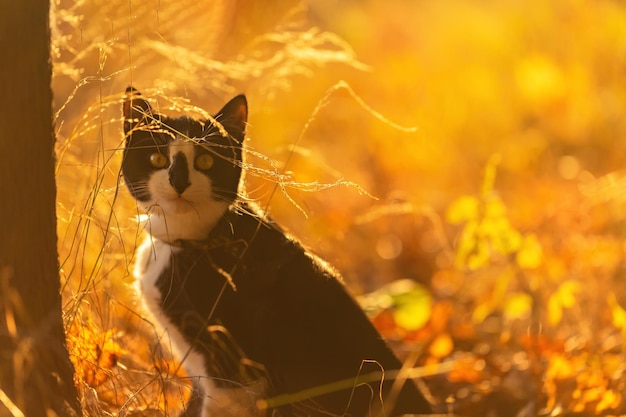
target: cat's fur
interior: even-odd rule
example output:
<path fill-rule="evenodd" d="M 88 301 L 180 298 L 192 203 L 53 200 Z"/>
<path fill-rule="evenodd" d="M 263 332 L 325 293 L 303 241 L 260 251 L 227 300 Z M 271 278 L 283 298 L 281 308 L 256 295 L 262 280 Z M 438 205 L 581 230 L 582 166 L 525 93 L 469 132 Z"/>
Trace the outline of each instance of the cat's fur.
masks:
<path fill-rule="evenodd" d="M 150 236 L 138 251 L 135 272 L 145 305 L 170 338 L 199 392 L 186 413 L 208 417 L 214 409 L 224 391 L 247 394 L 236 398 L 240 407 L 255 412 L 255 398 L 289 394 L 381 370 L 398 370 L 402 366 L 345 288 L 337 274 L 282 231 L 279 226 L 237 197 L 242 165 L 242 147 L 247 117 L 247 103 L 244 96 L 235 97 L 211 120 L 194 120 L 186 117 L 169 118 L 155 112 L 136 90 L 129 86 L 123 107 L 125 144 L 122 172 L 130 192 L 149 216 L 146 226 Z M 431 412 L 429 405 L 412 381 L 407 381 L 395 401 L 386 402 L 393 380 L 348 384 L 324 394 L 298 399 L 269 412 L 285 416 L 369 415 L 380 410 L 382 396 L 388 415 Z"/>

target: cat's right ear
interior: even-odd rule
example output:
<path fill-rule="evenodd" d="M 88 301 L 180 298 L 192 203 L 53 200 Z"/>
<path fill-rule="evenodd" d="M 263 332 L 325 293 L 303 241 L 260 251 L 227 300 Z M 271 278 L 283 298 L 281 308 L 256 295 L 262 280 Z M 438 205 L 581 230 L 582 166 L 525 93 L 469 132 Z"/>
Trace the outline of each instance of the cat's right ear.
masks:
<path fill-rule="evenodd" d="M 145 125 L 149 124 L 151 119 L 153 119 L 152 108 L 148 102 L 141 97 L 141 93 L 130 85 L 126 90 L 123 105 L 124 127 L 124 132 L 126 135 L 133 129 L 141 125 Z"/>
<path fill-rule="evenodd" d="M 246 127 L 248 112 L 247 100 L 245 95 L 238 95 L 232 99 L 214 116 L 233 137 L 237 138 L 241 141 L 243 138 Z"/>

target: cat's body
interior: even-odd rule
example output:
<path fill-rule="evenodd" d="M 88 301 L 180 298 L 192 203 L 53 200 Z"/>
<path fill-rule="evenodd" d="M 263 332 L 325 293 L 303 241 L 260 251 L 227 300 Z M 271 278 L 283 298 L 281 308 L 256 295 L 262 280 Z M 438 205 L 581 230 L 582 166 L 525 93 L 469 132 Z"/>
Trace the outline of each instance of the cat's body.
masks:
<path fill-rule="evenodd" d="M 389 372 L 400 369 L 401 365 L 332 270 L 255 209 L 236 197 L 241 171 L 241 152 L 248 106 L 243 95 L 233 99 L 214 117 L 223 127 L 208 121 L 200 122 L 185 118 L 172 119 L 153 113 L 148 103 L 130 88 L 124 107 L 126 142 L 123 171 L 126 183 L 138 202 L 151 216 L 146 226 L 152 235 L 139 250 L 135 271 L 146 306 L 167 333 L 200 393 L 200 397 L 192 401 L 200 417 L 208 417 L 219 404 L 219 391 L 244 392 L 236 400 L 241 408 L 254 413 L 256 398 L 298 393 L 312 388 L 323 389 L 326 384 L 344 380 L 344 385 L 298 397 L 276 409 L 282 417 L 339 415 L 364 416 L 381 408 L 381 395 L 386 402 L 393 380 L 354 384 L 357 376 L 383 370 Z M 390 415 L 406 413 L 428 413 L 431 408 L 411 380 L 407 381 L 396 400 L 384 404 Z"/>

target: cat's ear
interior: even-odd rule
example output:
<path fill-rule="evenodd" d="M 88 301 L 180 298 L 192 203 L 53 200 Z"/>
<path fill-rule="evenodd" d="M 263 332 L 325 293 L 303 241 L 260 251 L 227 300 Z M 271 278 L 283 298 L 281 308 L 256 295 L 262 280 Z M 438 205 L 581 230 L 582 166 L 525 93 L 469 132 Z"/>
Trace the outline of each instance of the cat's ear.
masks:
<path fill-rule="evenodd" d="M 215 115 L 215 119 L 221 123 L 230 135 L 243 141 L 243 138 L 247 122 L 248 110 L 247 101 L 245 95 L 238 95 L 232 99 Z"/>
<path fill-rule="evenodd" d="M 146 100 L 141 97 L 141 93 L 130 85 L 126 90 L 123 104 L 124 130 L 125 134 L 127 134 L 133 129 L 140 125 L 149 124 L 151 119 L 153 119 L 152 107 L 150 105 Z"/>

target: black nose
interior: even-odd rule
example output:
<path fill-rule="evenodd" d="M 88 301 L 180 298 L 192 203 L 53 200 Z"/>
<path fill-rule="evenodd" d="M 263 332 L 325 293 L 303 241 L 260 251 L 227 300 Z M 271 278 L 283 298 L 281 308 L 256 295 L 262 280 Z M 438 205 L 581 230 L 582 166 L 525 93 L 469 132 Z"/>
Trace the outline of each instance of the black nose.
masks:
<path fill-rule="evenodd" d="M 189 179 L 189 174 L 188 165 L 186 157 L 182 152 L 178 152 L 174 157 L 171 165 L 168 172 L 169 174 L 169 180 L 172 187 L 176 190 L 179 195 L 182 195 L 184 191 L 188 188 L 190 184 Z"/>

